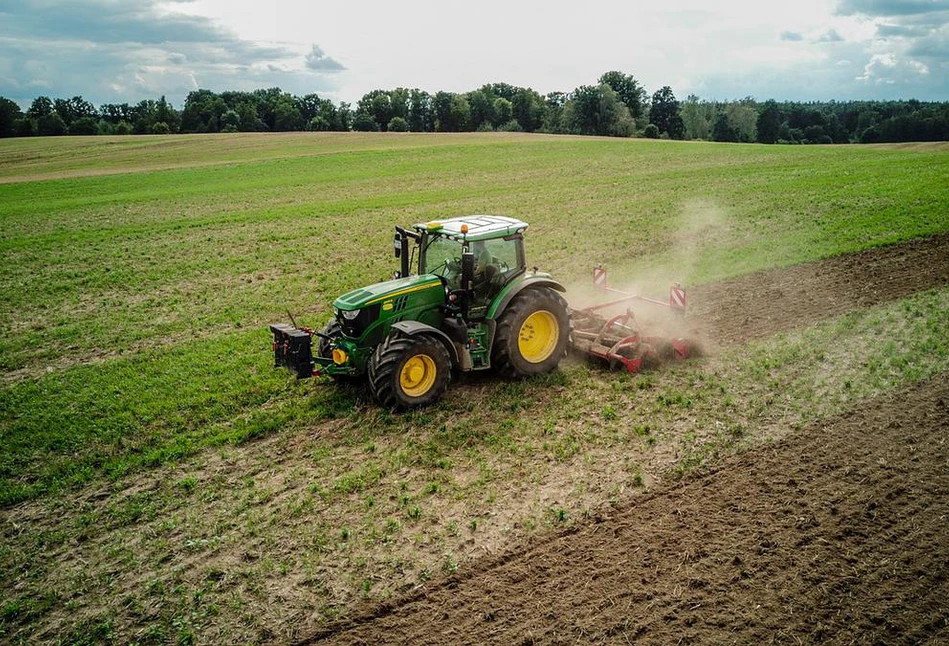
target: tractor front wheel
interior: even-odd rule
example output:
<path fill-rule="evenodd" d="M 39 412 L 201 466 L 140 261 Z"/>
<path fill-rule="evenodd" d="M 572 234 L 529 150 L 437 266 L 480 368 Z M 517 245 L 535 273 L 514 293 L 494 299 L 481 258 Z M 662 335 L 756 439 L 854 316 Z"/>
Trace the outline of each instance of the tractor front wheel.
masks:
<path fill-rule="evenodd" d="M 447 351 L 441 342 L 429 336 L 389 336 L 378 346 L 369 361 L 368 372 L 370 389 L 378 402 L 384 406 L 396 409 L 415 408 L 431 404 L 438 400 L 447 388 L 450 380 L 451 362 Z"/>
<path fill-rule="evenodd" d="M 492 364 L 504 375 L 516 377 L 546 373 L 554 369 L 566 352 L 570 325 L 567 304 L 559 294 L 548 288 L 528 288 L 514 298 L 499 318 L 492 353 Z"/>

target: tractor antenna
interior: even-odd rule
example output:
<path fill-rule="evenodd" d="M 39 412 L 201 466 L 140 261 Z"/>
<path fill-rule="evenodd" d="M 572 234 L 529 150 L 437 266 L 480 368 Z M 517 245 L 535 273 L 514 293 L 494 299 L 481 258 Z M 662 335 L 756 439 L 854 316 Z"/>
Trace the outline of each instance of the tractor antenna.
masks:
<path fill-rule="evenodd" d="M 296 323 L 292 314 L 288 309 L 287 313 L 294 327 L 299 328 L 299 327 Z"/>

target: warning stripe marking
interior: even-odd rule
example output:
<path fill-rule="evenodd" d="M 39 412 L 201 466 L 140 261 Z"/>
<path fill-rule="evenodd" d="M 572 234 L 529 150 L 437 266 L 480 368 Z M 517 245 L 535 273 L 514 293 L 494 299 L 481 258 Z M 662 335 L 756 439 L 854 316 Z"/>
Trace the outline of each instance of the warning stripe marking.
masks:
<path fill-rule="evenodd" d="M 606 271 L 603 269 L 598 267 L 594 269 L 594 273 L 593 278 L 594 286 L 598 287 L 605 286 L 606 282 Z"/>

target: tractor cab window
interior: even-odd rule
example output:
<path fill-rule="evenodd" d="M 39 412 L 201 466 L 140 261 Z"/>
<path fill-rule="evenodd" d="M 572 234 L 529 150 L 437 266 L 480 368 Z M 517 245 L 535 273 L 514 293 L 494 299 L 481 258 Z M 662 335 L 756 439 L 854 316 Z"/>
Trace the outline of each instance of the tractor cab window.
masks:
<path fill-rule="evenodd" d="M 423 257 L 424 267 L 420 267 L 420 274 L 433 274 L 443 277 L 450 288 L 455 289 L 460 287 L 462 245 L 458 242 L 444 237 L 433 237 L 427 245 Z"/>
<path fill-rule="evenodd" d="M 476 298 L 489 299 L 520 269 L 519 256 L 519 238 L 510 238 L 471 242 L 471 250 L 474 255 L 475 261 L 474 290 Z"/>

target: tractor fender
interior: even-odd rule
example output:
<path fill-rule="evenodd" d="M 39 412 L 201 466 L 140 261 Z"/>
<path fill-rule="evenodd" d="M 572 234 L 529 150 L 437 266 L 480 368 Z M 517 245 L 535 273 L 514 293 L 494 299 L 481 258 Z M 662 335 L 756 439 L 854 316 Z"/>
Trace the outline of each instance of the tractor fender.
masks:
<path fill-rule="evenodd" d="M 516 296 L 525 289 L 535 287 L 547 287 L 560 292 L 566 292 L 565 287 L 557 281 L 547 276 L 529 276 L 515 284 L 498 298 L 487 311 L 486 318 L 493 320 L 503 312 L 511 301 Z"/>
<path fill-rule="evenodd" d="M 429 335 L 438 339 L 447 350 L 453 366 L 457 366 L 459 360 L 457 350 L 451 340 L 445 332 L 429 325 L 416 321 L 401 321 L 391 325 L 391 328 L 407 336 L 424 335 Z"/>

